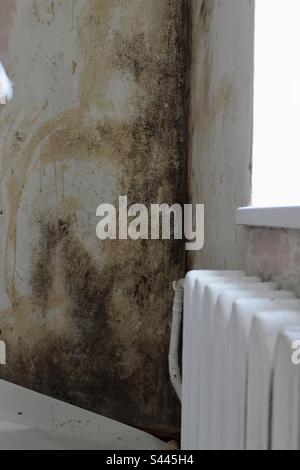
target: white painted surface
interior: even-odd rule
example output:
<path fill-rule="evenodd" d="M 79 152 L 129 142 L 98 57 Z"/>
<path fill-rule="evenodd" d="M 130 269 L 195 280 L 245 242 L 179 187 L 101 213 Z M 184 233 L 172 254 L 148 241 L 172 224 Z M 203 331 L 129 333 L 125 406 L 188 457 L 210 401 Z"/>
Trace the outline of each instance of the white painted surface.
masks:
<path fill-rule="evenodd" d="M 263 283 L 237 272 L 221 273 L 201 271 L 189 272 L 185 282 L 185 322 L 183 350 L 183 405 L 182 448 L 189 450 L 267 450 L 271 444 L 270 424 L 273 428 L 273 446 L 300 449 L 300 369 L 292 364 L 293 357 L 300 361 L 300 301 L 292 291 L 278 290 L 276 283 Z M 279 335 L 283 328 L 297 325 L 298 329 L 290 329 L 293 340 L 298 340 L 296 347 L 290 339 L 288 346 L 284 343 L 284 357 L 282 361 L 278 360 L 278 351 L 274 362 L 275 346 Z M 272 394 L 272 373 L 275 367 L 274 389 Z M 277 402 L 272 407 L 275 391 Z"/>
<path fill-rule="evenodd" d="M 250 339 L 248 365 L 247 409 L 247 423 L 246 446 L 246 450 L 269 450 L 270 446 L 270 434 L 269 430 L 270 418 L 270 407 L 272 380 L 275 350 L 280 330 L 290 326 L 298 326 L 300 329 L 300 311 L 291 312 L 289 311 L 273 311 L 270 316 L 270 312 L 263 312 L 255 316 L 252 325 Z"/>
<path fill-rule="evenodd" d="M 165 444 L 152 436 L 133 428 L 56 400 L 0 380 L 0 394 L 1 398 L 0 417 L 0 450 L 8 450 L 12 449 L 19 450 L 56 450 L 60 449 L 67 450 L 75 449 L 80 450 L 90 449 L 95 450 L 161 450 Z"/>
<path fill-rule="evenodd" d="M 292 327 L 284 330 L 280 335 L 276 350 L 274 371 L 273 392 L 272 440 L 272 450 L 283 450 L 287 451 L 300 449 L 300 390 L 300 370 L 299 365 L 294 365 L 291 360 L 293 352 L 292 345 L 294 341 L 299 341 L 300 337 L 300 327 Z"/>
<path fill-rule="evenodd" d="M 229 283 L 246 275 L 240 271 L 192 271 L 186 275 L 184 291 L 183 340 L 184 344 L 189 344 L 189 348 L 183 348 L 183 375 L 182 398 L 182 448 L 187 449 L 193 449 L 197 442 L 197 421 L 198 411 L 193 408 L 198 406 L 199 401 L 198 396 L 195 402 L 193 402 L 193 395 L 199 393 L 199 366 L 200 344 L 199 337 L 203 295 L 204 289 L 209 283 L 218 281 L 223 282 L 227 279 Z"/>
<path fill-rule="evenodd" d="M 199 352 L 199 335 L 201 308 L 204 287 L 214 280 L 222 280 L 222 276 L 228 279 L 245 276 L 244 272 L 228 271 L 207 271 L 192 271 L 187 274 L 184 286 L 184 310 L 183 333 L 183 344 L 188 346 L 183 348 L 183 375 L 182 398 L 182 449 L 192 449 L 191 439 L 197 439 L 194 427 L 197 420 L 196 415 L 192 407 L 191 396 L 192 383 L 196 385 L 198 377 L 193 368 L 198 370 Z"/>
<path fill-rule="evenodd" d="M 236 224 L 239 225 L 254 226 L 279 228 L 300 229 L 300 206 L 272 207 L 254 207 L 249 207 L 239 208 L 236 212 Z"/>
<path fill-rule="evenodd" d="M 240 299 L 253 299 L 265 296 L 271 296 L 276 288 L 276 284 L 270 283 L 262 283 L 241 287 L 240 290 L 230 291 L 220 295 L 213 314 L 213 332 L 212 341 L 214 352 L 211 358 L 211 391 L 209 400 L 210 417 L 208 434 L 212 449 L 222 450 L 224 447 L 225 437 L 225 415 L 224 411 L 225 403 L 225 386 L 227 378 L 228 360 L 228 342 L 229 326 L 234 302 Z"/>
<path fill-rule="evenodd" d="M 196 403 L 194 410 L 194 414 L 197 421 L 194 446 L 204 449 L 209 448 L 210 444 L 209 434 L 211 414 L 210 398 L 212 392 L 211 388 L 212 372 L 212 362 L 215 352 L 215 345 L 213 342 L 213 326 L 212 324 L 214 311 L 219 297 L 222 293 L 232 291 L 243 289 L 248 289 L 253 290 L 259 281 L 258 278 L 243 277 L 239 278 L 224 280 L 222 277 L 219 281 L 215 280 L 206 286 L 203 292 L 202 311 L 200 319 L 199 334 L 198 345 L 199 343 L 199 358 L 197 362 L 200 366 L 195 370 L 197 379 L 196 386 L 192 383 L 191 396 L 191 403 Z"/>
<path fill-rule="evenodd" d="M 300 301 L 292 299 L 295 297 L 292 292 L 278 291 L 273 293 L 271 298 L 267 299 L 245 299 L 236 301 L 233 307 L 232 315 L 229 326 L 228 345 L 228 353 L 227 386 L 225 389 L 225 404 L 224 408 L 226 416 L 225 423 L 226 428 L 225 437 L 225 450 L 245 450 L 246 438 L 245 432 L 246 426 L 246 398 L 247 368 L 249 340 L 252 321 L 254 316 L 261 311 L 268 311 L 272 313 L 277 310 L 298 310 L 300 307 Z"/>

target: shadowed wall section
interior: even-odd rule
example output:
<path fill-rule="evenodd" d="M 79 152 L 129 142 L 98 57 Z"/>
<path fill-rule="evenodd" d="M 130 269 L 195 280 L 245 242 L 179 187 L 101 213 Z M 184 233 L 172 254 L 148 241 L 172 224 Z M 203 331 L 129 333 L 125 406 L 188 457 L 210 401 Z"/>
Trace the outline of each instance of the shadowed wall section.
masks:
<path fill-rule="evenodd" d="M 189 192 L 191 202 L 205 204 L 205 247 L 201 252 L 192 254 L 190 265 L 196 268 L 223 269 L 246 269 L 247 233 L 235 225 L 235 212 L 237 207 L 248 205 L 251 197 L 252 149 L 253 50 L 254 30 L 254 0 L 191 0 L 192 38 L 191 97 L 189 157 Z"/>
<path fill-rule="evenodd" d="M 0 321 L 1 339 L 7 343 L 8 365 L 0 369 L 0 377 L 141 428 L 167 434 L 176 434 L 179 428 L 179 407 L 168 378 L 167 357 L 171 316 L 172 282 L 184 274 L 184 246 L 178 242 L 142 241 L 116 241 L 100 242 L 96 237 L 96 207 L 103 202 L 117 204 L 119 195 L 128 195 L 129 203 L 166 203 L 185 202 L 185 126 L 187 110 L 185 104 L 186 17 L 184 0 L 18 0 L 14 2 L 2 0 L 0 7 L 8 19 L 5 34 L 5 49 L 1 58 L 15 84 L 15 97 L 10 104 L 0 109 L 0 155 L 1 161 L 0 226 Z"/>

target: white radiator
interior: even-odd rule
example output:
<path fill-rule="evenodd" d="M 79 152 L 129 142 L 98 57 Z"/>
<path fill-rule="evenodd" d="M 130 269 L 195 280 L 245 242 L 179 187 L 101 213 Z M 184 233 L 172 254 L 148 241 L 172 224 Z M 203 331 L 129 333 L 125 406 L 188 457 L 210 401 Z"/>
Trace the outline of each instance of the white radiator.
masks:
<path fill-rule="evenodd" d="M 300 449 L 300 365 L 296 366 L 292 361 L 293 350 L 292 345 L 296 340 L 300 340 L 300 302 L 293 292 L 278 290 L 275 283 L 264 283 L 254 277 L 248 277 L 242 272 L 193 271 L 187 275 L 184 286 L 183 366 L 182 401 L 182 449 L 187 450 L 259 450 L 295 448 Z"/>

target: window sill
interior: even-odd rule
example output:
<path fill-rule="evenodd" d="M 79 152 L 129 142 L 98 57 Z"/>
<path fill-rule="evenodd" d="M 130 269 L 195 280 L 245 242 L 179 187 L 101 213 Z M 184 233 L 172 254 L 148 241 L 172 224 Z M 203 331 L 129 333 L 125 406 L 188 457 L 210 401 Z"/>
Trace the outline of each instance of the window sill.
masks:
<path fill-rule="evenodd" d="M 300 229 L 300 206 L 288 206 L 284 207 L 243 207 L 236 210 L 236 224 L 239 225 L 251 226 L 268 227 L 278 228 L 295 229 Z"/>

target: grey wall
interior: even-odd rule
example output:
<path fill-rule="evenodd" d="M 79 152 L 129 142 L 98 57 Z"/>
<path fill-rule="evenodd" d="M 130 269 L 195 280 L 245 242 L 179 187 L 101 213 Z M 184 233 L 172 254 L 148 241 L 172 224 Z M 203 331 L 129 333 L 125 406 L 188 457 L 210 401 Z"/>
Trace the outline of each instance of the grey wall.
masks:
<path fill-rule="evenodd" d="M 133 425 L 160 433 L 173 434 L 179 430 L 179 406 L 169 382 L 167 359 L 171 315 L 172 281 L 184 274 L 184 250 L 181 244 L 164 242 L 100 242 L 96 237 L 96 208 L 102 202 L 117 203 L 119 195 L 128 195 L 129 203 L 184 202 L 186 189 L 184 156 L 186 115 L 185 102 L 186 15 L 185 0 L 1 0 L 0 33 L 1 58 L 15 84 L 15 98 L 6 106 L 0 108 L 0 322 L 1 338 L 7 342 L 8 366 L 0 368 L 0 376 L 17 383 Z"/>
<path fill-rule="evenodd" d="M 191 90 L 190 142 L 189 163 L 189 183 L 190 199 L 195 203 L 204 203 L 206 210 L 205 233 L 205 249 L 191 258 L 191 267 L 222 269 L 246 268 L 245 250 L 247 245 L 247 234 L 245 230 L 237 228 L 234 221 L 236 207 L 249 204 L 251 192 L 252 105 L 253 85 L 253 44 L 254 0 L 191 0 L 192 43 Z"/>

